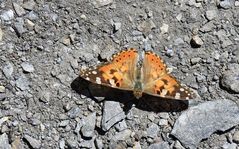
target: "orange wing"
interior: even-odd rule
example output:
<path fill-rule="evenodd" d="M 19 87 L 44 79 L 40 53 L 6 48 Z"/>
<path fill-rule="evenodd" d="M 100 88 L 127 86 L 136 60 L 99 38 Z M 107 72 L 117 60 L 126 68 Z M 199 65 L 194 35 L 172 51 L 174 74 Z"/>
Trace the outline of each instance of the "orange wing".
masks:
<path fill-rule="evenodd" d="M 194 98 L 194 96 L 193 92 L 188 88 L 187 87 L 180 84 L 176 79 L 176 78 L 168 74 L 167 67 L 161 58 L 154 53 L 152 52 L 146 52 L 145 55 L 143 65 L 143 82 L 144 86 L 143 87 L 143 91 L 144 93 L 169 99 L 181 99 L 181 100 Z"/>
<path fill-rule="evenodd" d="M 101 65 L 94 67 L 89 68 L 85 70 L 81 70 L 80 75 L 83 78 L 94 83 L 109 86 L 114 88 L 118 88 L 126 90 L 133 90 L 134 84 L 133 82 L 135 77 L 136 67 L 138 56 L 138 54 L 136 50 L 132 48 L 130 48 L 130 49 L 122 51 L 112 57 L 112 61 L 106 64 Z"/>

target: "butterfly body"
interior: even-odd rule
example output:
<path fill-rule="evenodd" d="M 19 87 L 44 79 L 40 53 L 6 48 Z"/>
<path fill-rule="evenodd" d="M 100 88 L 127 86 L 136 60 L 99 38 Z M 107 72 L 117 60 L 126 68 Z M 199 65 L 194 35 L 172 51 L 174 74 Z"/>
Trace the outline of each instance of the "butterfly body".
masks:
<path fill-rule="evenodd" d="M 188 88 L 180 84 L 174 77 L 170 75 L 166 68 L 167 68 L 163 61 L 159 56 L 154 53 L 149 51 L 139 54 L 136 49 L 130 48 L 130 49 L 122 51 L 117 54 L 113 56 L 112 60 L 108 63 L 96 66 L 96 67 L 89 68 L 85 70 L 81 70 L 80 75 L 83 78 L 94 83 L 102 85 L 108 86 L 119 89 L 133 91 L 134 96 L 138 99 L 141 98 L 144 93 L 151 95 L 169 99 L 178 99 L 182 100 L 189 99 L 193 98 L 194 96 L 193 92 Z"/>

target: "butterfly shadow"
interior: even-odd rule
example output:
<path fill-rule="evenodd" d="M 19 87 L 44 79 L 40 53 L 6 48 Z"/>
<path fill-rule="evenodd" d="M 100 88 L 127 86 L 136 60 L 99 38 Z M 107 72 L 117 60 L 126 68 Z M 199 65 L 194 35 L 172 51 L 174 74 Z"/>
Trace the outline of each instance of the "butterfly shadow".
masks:
<path fill-rule="evenodd" d="M 85 80 L 80 77 L 77 77 L 71 84 L 71 88 L 77 92 L 79 94 L 92 99 L 96 102 L 100 102 L 104 100 L 120 102 L 124 105 L 124 111 L 127 112 L 132 108 L 132 105 L 135 105 L 136 108 L 146 111 L 161 112 L 179 112 L 187 109 L 189 104 L 187 100 L 183 100 L 167 99 L 148 95 L 144 94 L 140 99 L 136 99 L 134 96 L 132 91 L 128 91 L 116 89 L 104 86 L 99 85 L 89 82 Z"/>

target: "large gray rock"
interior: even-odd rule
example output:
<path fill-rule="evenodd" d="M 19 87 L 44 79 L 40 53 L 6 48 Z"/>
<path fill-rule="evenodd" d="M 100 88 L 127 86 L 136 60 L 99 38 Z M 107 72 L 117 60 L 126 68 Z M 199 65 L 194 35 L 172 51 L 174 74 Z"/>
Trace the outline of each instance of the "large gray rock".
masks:
<path fill-rule="evenodd" d="M 102 130 L 106 131 L 110 129 L 113 125 L 125 118 L 126 116 L 123 110 L 120 106 L 119 102 L 111 101 L 106 101 L 104 102 L 103 117 L 101 122 L 102 128 Z"/>
<path fill-rule="evenodd" d="M 196 145 L 203 139 L 207 138 L 213 133 L 219 130 L 224 131 L 234 126 L 239 124 L 239 108 L 237 104 L 232 101 L 228 100 L 217 100 L 215 101 L 211 101 L 200 104 L 189 109 L 183 113 L 181 115 L 177 120 L 171 133 L 173 135 L 178 139 L 179 139 L 182 144 L 187 147 L 194 148 L 196 148 Z"/>

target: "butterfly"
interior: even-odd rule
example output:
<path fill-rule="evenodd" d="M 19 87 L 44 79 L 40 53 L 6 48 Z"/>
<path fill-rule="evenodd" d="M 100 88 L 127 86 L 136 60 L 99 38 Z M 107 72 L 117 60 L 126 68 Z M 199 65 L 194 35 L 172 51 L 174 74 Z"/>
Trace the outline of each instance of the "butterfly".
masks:
<path fill-rule="evenodd" d="M 194 92 L 184 85 L 180 84 L 175 77 L 171 76 L 169 72 L 166 65 L 163 61 L 158 55 L 151 51 L 147 51 L 141 54 L 134 48 L 130 48 L 122 51 L 117 54 L 113 55 L 111 61 L 107 63 L 101 64 L 97 66 L 91 67 L 85 69 L 81 69 L 80 73 L 80 77 L 91 82 L 102 85 L 123 90 L 133 91 L 134 96 L 138 99 L 142 97 L 144 93 L 145 94 L 161 97 L 161 98 L 172 99 L 185 100 L 194 98 Z"/>

